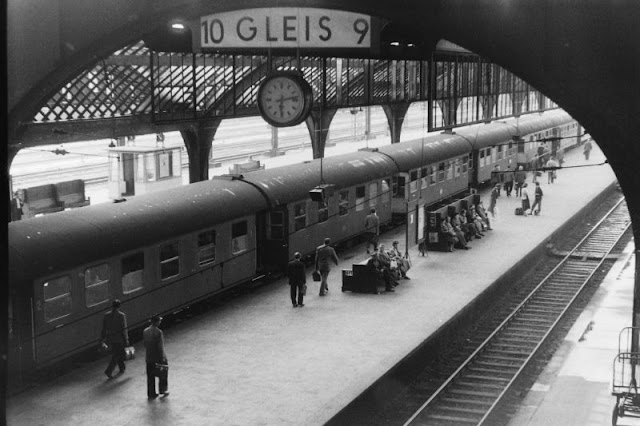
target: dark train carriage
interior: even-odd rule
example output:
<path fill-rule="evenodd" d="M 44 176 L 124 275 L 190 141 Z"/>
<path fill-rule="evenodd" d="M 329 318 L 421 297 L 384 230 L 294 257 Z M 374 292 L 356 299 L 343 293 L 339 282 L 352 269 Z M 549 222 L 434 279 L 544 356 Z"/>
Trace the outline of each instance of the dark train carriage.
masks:
<path fill-rule="evenodd" d="M 151 314 L 168 312 L 255 276 L 256 272 L 256 249 L 255 222 L 256 212 L 264 210 L 267 204 L 262 194 L 244 183 L 229 181 L 208 181 L 158 193 L 143 195 L 122 203 L 97 205 L 9 224 L 10 338 L 10 371 L 16 374 L 52 363 L 98 343 L 103 314 L 110 306 L 109 300 L 116 298 L 121 299 L 131 327 L 141 326 Z"/>
<path fill-rule="evenodd" d="M 457 135 L 440 134 L 417 140 L 379 148 L 379 152 L 391 156 L 398 166 L 399 172 L 392 177 L 392 213 L 405 217 L 407 213 L 415 211 L 417 205 L 432 204 L 456 194 L 464 192 L 468 189 L 468 165 L 469 145 Z"/>
<path fill-rule="evenodd" d="M 314 253 L 317 246 L 321 245 L 325 237 L 330 237 L 334 244 L 364 232 L 364 221 L 371 208 L 376 208 L 382 224 L 391 221 L 390 178 L 397 170 L 395 163 L 386 156 L 371 152 L 357 152 L 288 166 L 251 172 L 244 175 L 243 180 L 259 188 L 271 202 L 272 208 L 258 217 L 258 230 L 260 246 L 260 263 L 267 270 L 281 270 L 297 251 L 305 255 Z M 326 196 L 322 201 L 313 201 L 310 196 L 310 191 L 322 182 L 330 186 L 325 190 Z"/>
<path fill-rule="evenodd" d="M 547 112 L 542 116 L 529 115 L 515 119 L 494 122 L 489 124 L 460 129 L 459 134 L 469 140 L 473 148 L 473 165 L 474 173 L 471 184 L 475 186 L 491 180 L 491 173 L 496 170 L 505 171 L 510 165 L 514 171 L 518 165 L 523 164 L 529 165 L 535 160 L 538 145 L 536 141 L 553 135 L 554 130 L 573 121 L 569 115 L 562 111 Z"/>

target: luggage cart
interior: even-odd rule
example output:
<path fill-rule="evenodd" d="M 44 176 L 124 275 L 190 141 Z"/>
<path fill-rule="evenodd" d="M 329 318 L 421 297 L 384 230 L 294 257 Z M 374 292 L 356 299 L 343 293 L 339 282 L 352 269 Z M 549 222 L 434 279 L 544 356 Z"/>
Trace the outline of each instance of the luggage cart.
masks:
<path fill-rule="evenodd" d="M 618 355 L 614 358 L 613 367 L 612 395 L 616 397 L 616 401 L 612 415 L 612 425 L 616 426 L 618 417 L 631 416 L 640 417 L 640 394 L 638 391 L 638 382 L 640 378 L 640 352 L 638 352 L 638 339 L 640 335 L 640 327 L 626 327 L 620 333 Z"/>

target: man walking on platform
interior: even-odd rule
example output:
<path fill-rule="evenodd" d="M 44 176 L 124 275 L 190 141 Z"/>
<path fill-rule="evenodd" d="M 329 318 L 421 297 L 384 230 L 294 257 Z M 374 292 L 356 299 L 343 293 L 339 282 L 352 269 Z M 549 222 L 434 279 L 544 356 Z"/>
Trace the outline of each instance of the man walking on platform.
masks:
<path fill-rule="evenodd" d="M 522 164 L 515 173 L 514 176 L 515 180 L 515 184 L 516 196 L 521 196 L 522 194 L 522 189 L 524 182 L 525 184 L 526 177 L 526 173 L 523 169 L 523 168 Z"/>
<path fill-rule="evenodd" d="M 112 303 L 112 310 L 104 315 L 101 337 L 103 346 L 110 347 L 112 355 L 111 359 L 104 373 L 109 379 L 113 378 L 112 373 L 117 363 L 119 369 L 118 375 L 124 374 L 126 368 L 125 361 L 126 356 L 125 351 L 125 347 L 129 346 L 126 316 L 120 309 L 121 304 L 120 300 L 116 299 Z"/>
<path fill-rule="evenodd" d="M 592 149 L 592 144 L 590 140 L 588 140 L 584 143 L 583 152 L 584 152 L 585 160 L 589 160 L 590 153 Z"/>
<path fill-rule="evenodd" d="M 150 318 L 151 325 L 143 331 L 143 338 L 146 352 L 145 356 L 147 381 L 147 393 L 149 399 L 154 399 L 159 395 L 156 392 L 156 385 L 155 378 L 159 377 L 159 394 L 165 396 L 169 396 L 168 387 L 168 364 L 166 355 L 164 351 L 164 341 L 163 332 L 158 328 L 162 319 L 159 315 L 155 315 Z M 162 372 L 157 364 L 166 367 Z"/>
<path fill-rule="evenodd" d="M 378 247 L 379 225 L 379 217 L 377 216 L 375 208 L 372 208 L 370 214 L 366 216 L 365 221 L 365 233 L 367 237 L 367 254 L 371 253 L 370 252 L 369 248 L 372 244 L 374 252 Z"/>
<path fill-rule="evenodd" d="M 535 193 L 534 191 L 535 197 L 534 202 L 531 207 L 531 212 L 535 214 L 535 215 L 539 215 L 541 208 L 541 201 L 543 196 L 543 192 L 540 186 L 540 182 L 536 182 Z M 534 209 L 537 205 L 537 209 L 534 213 Z"/>
<path fill-rule="evenodd" d="M 290 294 L 293 307 L 303 307 L 304 286 L 306 285 L 305 265 L 301 260 L 301 253 L 297 252 L 294 255 L 294 259 L 288 263 L 287 270 L 287 275 L 289 279 L 289 283 L 291 288 Z M 296 293 L 297 295 L 297 301 L 296 298 Z"/>
<path fill-rule="evenodd" d="M 514 181 L 514 172 L 511 165 L 509 165 L 506 172 L 505 171 L 504 180 L 504 186 L 507 197 L 510 197 L 513 189 Z"/>
<path fill-rule="evenodd" d="M 328 291 L 328 286 L 327 279 L 331 268 L 330 261 L 338 265 L 338 258 L 336 252 L 330 245 L 330 238 L 325 238 L 324 245 L 318 247 L 316 251 L 315 262 L 315 269 L 321 274 L 321 283 L 319 295 L 324 296 Z"/>

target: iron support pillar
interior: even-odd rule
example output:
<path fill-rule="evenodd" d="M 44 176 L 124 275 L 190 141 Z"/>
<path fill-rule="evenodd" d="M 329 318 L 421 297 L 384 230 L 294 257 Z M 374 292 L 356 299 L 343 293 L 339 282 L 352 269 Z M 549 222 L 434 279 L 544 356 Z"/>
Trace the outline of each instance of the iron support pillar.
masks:
<path fill-rule="evenodd" d="M 331 109 L 332 110 L 312 111 L 308 118 L 305 121 L 310 134 L 313 152 L 313 159 L 324 158 L 324 153 L 328 134 L 331 121 L 335 115 L 337 110 Z"/>
<path fill-rule="evenodd" d="M 211 121 L 196 124 L 187 129 L 179 130 L 182 136 L 188 153 L 189 163 L 189 179 L 190 183 L 209 180 L 209 155 L 214 137 L 218 127 L 222 119 L 216 119 Z"/>
<path fill-rule="evenodd" d="M 392 104 L 382 105 L 383 110 L 387 118 L 391 135 L 391 143 L 398 143 L 400 140 L 402 125 L 409 107 L 411 103 L 407 102 L 401 102 Z"/>

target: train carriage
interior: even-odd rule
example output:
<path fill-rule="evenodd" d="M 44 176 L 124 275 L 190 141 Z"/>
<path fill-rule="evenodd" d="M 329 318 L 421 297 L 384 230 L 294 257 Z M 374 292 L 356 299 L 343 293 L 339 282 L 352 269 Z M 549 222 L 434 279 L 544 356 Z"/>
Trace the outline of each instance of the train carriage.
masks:
<path fill-rule="evenodd" d="M 131 326 L 141 325 L 153 312 L 168 312 L 251 278 L 256 274 L 255 212 L 265 210 L 268 205 L 261 193 L 246 184 L 231 182 L 220 183 L 202 182 L 187 187 L 136 197 L 123 203 L 97 205 L 9 224 L 9 264 L 11 317 L 10 344 L 10 364 L 20 366 L 20 371 L 50 364 L 95 344 L 99 339 L 103 314 L 113 298 L 118 298 L 126 305 Z"/>

